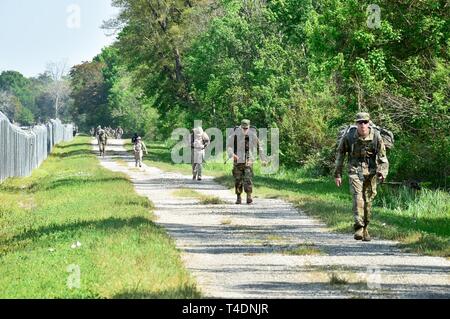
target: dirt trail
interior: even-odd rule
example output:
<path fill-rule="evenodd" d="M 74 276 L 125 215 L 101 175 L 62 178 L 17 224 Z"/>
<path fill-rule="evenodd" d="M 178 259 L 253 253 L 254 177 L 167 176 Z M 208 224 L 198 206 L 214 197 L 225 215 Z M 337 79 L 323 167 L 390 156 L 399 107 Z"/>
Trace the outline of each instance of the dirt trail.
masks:
<path fill-rule="evenodd" d="M 166 228 L 180 250 L 186 266 L 196 279 L 199 288 L 206 297 L 217 298 L 416 298 L 450 298 L 450 262 L 444 258 L 421 256 L 402 252 L 395 247 L 396 242 L 376 239 L 370 242 L 355 241 L 350 234 L 339 234 L 328 231 L 324 224 L 300 212 L 289 203 L 281 200 L 256 198 L 253 205 L 234 205 L 235 195 L 229 190 L 213 181 L 211 177 L 204 176 L 203 182 L 193 181 L 191 176 L 167 172 L 145 165 L 141 168 L 135 168 L 132 156 L 125 151 L 122 140 L 110 140 L 105 158 L 99 158 L 103 166 L 111 170 L 128 174 L 138 193 L 149 198 L 155 205 L 156 222 Z M 202 205 L 199 200 L 175 196 L 174 191 L 186 188 L 193 189 L 201 193 L 219 197 L 227 203 L 216 205 Z M 300 247 L 308 251 L 308 255 L 290 255 L 285 253 Z M 344 283 L 338 281 L 344 278 Z"/>

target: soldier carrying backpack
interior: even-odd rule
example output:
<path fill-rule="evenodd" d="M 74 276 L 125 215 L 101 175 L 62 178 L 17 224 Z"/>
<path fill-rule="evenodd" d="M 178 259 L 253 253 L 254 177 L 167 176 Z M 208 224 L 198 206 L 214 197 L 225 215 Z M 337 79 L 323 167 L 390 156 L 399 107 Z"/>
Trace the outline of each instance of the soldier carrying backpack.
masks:
<path fill-rule="evenodd" d="M 100 156 L 105 156 L 105 151 L 107 143 L 108 136 L 105 130 L 100 127 L 102 126 L 98 126 L 97 137 L 99 148 Z"/>
<path fill-rule="evenodd" d="M 139 164 L 139 167 L 142 167 L 142 163 L 143 153 L 144 151 L 148 156 L 148 152 L 145 144 L 142 140 L 140 136 L 138 136 L 135 140 L 133 147 L 134 154 L 135 160 L 135 166 L 136 168 Z"/>
<path fill-rule="evenodd" d="M 342 183 L 342 172 L 345 155 L 348 154 L 348 167 L 350 188 L 353 198 L 354 229 L 355 231 L 354 238 L 357 240 L 370 241 L 371 238 L 368 232 L 368 224 L 370 223 L 372 202 L 376 195 L 376 191 L 378 181 L 383 182 L 388 174 L 389 164 L 386 154 L 386 145 L 392 148 L 394 140 L 392 133 L 376 126 L 370 121 L 370 115 L 365 112 L 356 114 L 356 126 L 349 126 L 341 130 L 337 147 L 335 177 L 336 186 L 340 187 Z"/>
<path fill-rule="evenodd" d="M 193 129 L 190 136 L 191 142 L 191 158 L 192 168 L 193 180 L 197 179 L 198 181 L 202 180 L 202 167 L 205 156 L 205 148 L 209 145 L 210 141 L 209 136 L 203 130 L 200 126 Z"/>
<path fill-rule="evenodd" d="M 264 153 L 260 142 L 257 135 L 256 129 L 250 126 L 250 120 L 246 119 L 243 119 L 240 126 L 234 128 L 234 130 L 231 135 L 227 137 L 227 150 L 228 158 L 233 158 L 233 168 L 232 172 L 235 182 L 235 192 L 237 196 L 236 204 L 241 204 L 242 200 L 241 195 L 244 191 L 247 195 L 247 204 L 252 204 L 253 202 L 252 194 L 253 190 L 253 164 L 256 160 L 258 156 L 258 152 L 264 166 L 267 162 L 267 158 Z"/>

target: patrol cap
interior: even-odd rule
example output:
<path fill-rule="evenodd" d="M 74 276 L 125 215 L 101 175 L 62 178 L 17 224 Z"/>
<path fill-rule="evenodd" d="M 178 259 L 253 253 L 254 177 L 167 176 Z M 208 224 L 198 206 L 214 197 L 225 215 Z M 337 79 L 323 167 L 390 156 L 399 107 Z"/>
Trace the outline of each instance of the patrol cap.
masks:
<path fill-rule="evenodd" d="M 355 122 L 366 121 L 370 121 L 370 117 L 369 113 L 363 112 L 361 112 L 356 115 L 356 117 Z"/>
<path fill-rule="evenodd" d="M 241 122 L 242 129 L 243 128 L 249 128 L 250 126 L 250 120 L 246 119 L 243 119 Z"/>

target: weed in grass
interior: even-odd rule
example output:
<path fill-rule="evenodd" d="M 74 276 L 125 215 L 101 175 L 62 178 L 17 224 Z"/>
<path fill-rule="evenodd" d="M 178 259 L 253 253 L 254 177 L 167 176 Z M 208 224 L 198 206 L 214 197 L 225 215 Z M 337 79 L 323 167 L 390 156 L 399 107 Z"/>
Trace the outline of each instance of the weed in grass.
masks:
<path fill-rule="evenodd" d="M 344 285 L 348 284 L 348 280 L 344 277 L 343 276 L 333 272 L 334 273 L 329 274 L 329 283 L 332 285 Z"/>
<path fill-rule="evenodd" d="M 217 205 L 224 204 L 227 203 L 218 197 L 214 196 L 209 196 L 203 195 L 201 198 L 200 203 L 204 205 Z"/>
<path fill-rule="evenodd" d="M 281 241 L 285 240 L 285 238 L 281 236 L 273 234 L 265 236 L 265 239 L 269 241 Z"/>
<path fill-rule="evenodd" d="M 320 250 L 317 246 L 312 243 L 306 243 L 298 245 L 283 250 L 282 253 L 288 255 L 324 255 L 324 252 Z"/>
<path fill-rule="evenodd" d="M 224 219 L 222 220 L 221 220 L 220 224 L 223 225 L 230 225 L 232 223 L 231 219 Z"/>
<path fill-rule="evenodd" d="M 200 204 L 205 205 L 213 205 L 223 204 L 227 203 L 219 198 L 220 197 L 205 195 L 200 193 L 194 190 L 185 188 L 181 188 L 171 193 L 177 197 L 189 198 L 193 198 L 198 199 Z"/>

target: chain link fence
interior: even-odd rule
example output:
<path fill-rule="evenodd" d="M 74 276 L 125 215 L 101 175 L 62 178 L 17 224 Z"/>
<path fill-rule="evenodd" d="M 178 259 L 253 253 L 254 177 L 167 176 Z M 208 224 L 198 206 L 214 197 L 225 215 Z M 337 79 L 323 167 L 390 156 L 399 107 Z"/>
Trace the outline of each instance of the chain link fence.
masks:
<path fill-rule="evenodd" d="M 69 141 L 73 139 L 73 124 L 62 124 L 60 120 L 52 120 L 44 125 L 38 125 L 28 128 L 21 128 L 12 124 L 4 114 L 0 112 L 0 182 L 9 177 L 18 177 L 29 176 L 34 168 L 38 168 L 51 152 L 54 145 L 64 141 Z"/>

